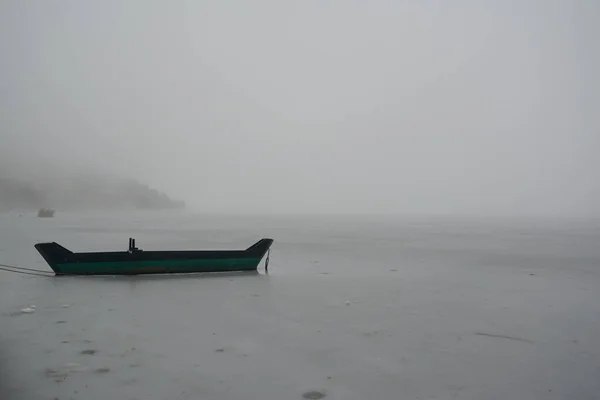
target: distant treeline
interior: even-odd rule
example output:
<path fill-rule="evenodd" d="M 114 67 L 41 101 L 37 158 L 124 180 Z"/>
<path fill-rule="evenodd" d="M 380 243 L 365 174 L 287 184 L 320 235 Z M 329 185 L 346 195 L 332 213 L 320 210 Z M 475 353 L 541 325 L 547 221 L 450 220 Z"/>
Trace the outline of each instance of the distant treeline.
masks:
<path fill-rule="evenodd" d="M 47 207 L 59 210 L 112 209 L 170 209 L 185 208 L 185 203 L 180 200 L 171 199 L 168 195 L 134 180 L 91 177 L 69 178 L 55 178 L 33 182 L 19 180 L 14 178 L 0 177 L 0 211 L 36 209 Z"/>

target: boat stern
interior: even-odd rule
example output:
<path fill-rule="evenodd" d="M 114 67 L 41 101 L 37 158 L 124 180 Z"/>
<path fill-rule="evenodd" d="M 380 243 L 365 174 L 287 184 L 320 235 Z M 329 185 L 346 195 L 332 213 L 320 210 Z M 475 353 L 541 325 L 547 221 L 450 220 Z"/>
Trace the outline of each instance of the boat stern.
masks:
<path fill-rule="evenodd" d="M 57 265 L 69 260 L 73 253 L 67 249 L 55 242 L 51 242 L 47 243 L 40 243 L 33 245 L 50 267 L 57 275 L 61 273 L 60 267 Z"/>

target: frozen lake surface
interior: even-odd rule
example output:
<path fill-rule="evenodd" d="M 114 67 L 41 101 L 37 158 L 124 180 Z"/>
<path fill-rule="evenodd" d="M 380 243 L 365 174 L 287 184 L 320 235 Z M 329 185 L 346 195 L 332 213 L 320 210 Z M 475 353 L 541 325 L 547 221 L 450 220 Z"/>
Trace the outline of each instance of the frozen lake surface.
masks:
<path fill-rule="evenodd" d="M 74 399 L 97 400 L 234 399 L 255 400 L 319 398 L 344 400 L 407 399 L 600 399 L 600 226 L 599 222 L 476 220 L 430 218 L 254 217 L 211 217 L 184 213 L 58 214 L 50 220 L 32 216 L 0 215 L 0 263 L 49 270 L 32 245 L 40 241 L 55 241 L 74 251 L 126 250 L 128 237 L 134 237 L 141 249 L 212 249 L 245 248 L 264 236 L 275 239 L 268 276 L 261 265 L 257 274 L 123 277 L 38 277 L 0 271 L 0 400 Z"/>

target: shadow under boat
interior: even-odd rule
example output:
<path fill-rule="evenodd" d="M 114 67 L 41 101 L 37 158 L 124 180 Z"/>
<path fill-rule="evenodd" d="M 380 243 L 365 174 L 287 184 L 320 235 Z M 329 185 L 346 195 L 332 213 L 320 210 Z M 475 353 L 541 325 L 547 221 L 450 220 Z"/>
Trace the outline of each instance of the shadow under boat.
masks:
<path fill-rule="evenodd" d="M 135 239 L 129 238 L 129 250 L 118 252 L 92 252 L 76 253 L 69 250 L 55 242 L 39 243 L 34 246 L 56 275 L 157 275 L 168 276 L 174 274 L 185 274 L 248 273 L 257 272 L 258 266 L 266 254 L 265 269 L 268 270 L 269 254 L 273 239 L 263 238 L 244 250 L 143 251 L 135 246 Z"/>

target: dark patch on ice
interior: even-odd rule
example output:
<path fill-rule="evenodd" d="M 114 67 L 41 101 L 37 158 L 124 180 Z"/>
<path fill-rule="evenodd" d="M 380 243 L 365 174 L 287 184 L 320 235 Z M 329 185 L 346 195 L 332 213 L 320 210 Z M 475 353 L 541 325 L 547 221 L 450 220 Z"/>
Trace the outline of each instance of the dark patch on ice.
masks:
<path fill-rule="evenodd" d="M 61 371 L 50 368 L 46 368 L 45 371 L 45 376 L 51 378 L 61 378 L 63 379 L 67 377 L 68 375 L 68 373 L 64 371 Z"/>
<path fill-rule="evenodd" d="M 81 350 L 80 354 L 85 355 L 92 355 L 96 353 L 97 351 L 98 350 L 91 349 L 87 349 L 82 351 Z"/>
<path fill-rule="evenodd" d="M 25 308 L 18 311 L 8 312 L 10 313 L 5 313 L 4 315 L 13 317 L 15 316 L 19 316 L 27 314 L 31 314 L 35 312 L 35 309 L 33 308 Z"/>
<path fill-rule="evenodd" d="M 223 352 L 226 350 L 223 348 L 218 348 L 220 349 L 216 349 L 215 352 Z"/>
<path fill-rule="evenodd" d="M 396 272 L 399 270 L 395 269 L 390 269 L 390 272 Z"/>
<path fill-rule="evenodd" d="M 60 342 L 64 344 L 71 343 L 69 341 L 65 340 L 65 341 Z"/>
<path fill-rule="evenodd" d="M 318 400 L 323 398 L 326 397 L 326 393 L 323 391 L 319 391 L 313 390 L 311 391 L 306 392 L 303 394 L 303 398 L 311 400 Z"/>
<path fill-rule="evenodd" d="M 110 369 L 108 367 L 101 367 L 103 368 L 99 368 L 93 371 L 95 372 L 93 373 L 102 374 L 110 372 Z"/>
<path fill-rule="evenodd" d="M 517 341 L 529 343 L 534 343 L 536 342 L 527 339 L 511 336 L 497 334 L 493 334 L 480 332 L 476 332 L 475 334 L 481 336 L 493 337 L 498 338 L 502 338 Z"/>
<path fill-rule="evenodd" d="M 122 357 L 126 357 L 136 350 L 136 348 L 134 347 L 131 348 L 126 350 L 122 353 L 119 355 Z"/>
<path fill-rule="evenodd" d="M 120 383 L 123 385 L 129 385 L 137 383 L 137 378 L 128 378 L 130 379 L 122 380 Z"/>
<path fill-rule="evenodd" d="M 63 320 L 58 321 L 55 323 L 59 324 L 63 324 L 67 322 Z"/>

